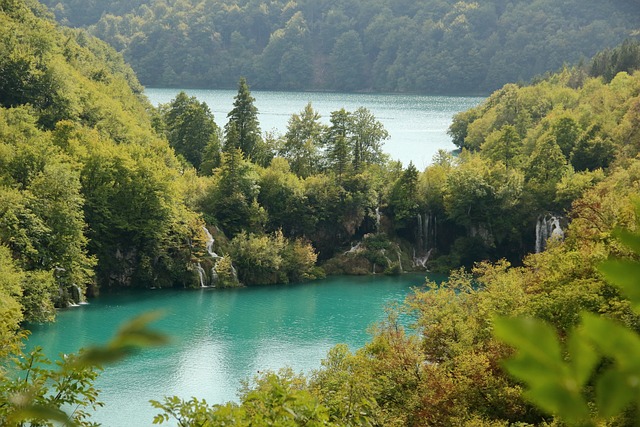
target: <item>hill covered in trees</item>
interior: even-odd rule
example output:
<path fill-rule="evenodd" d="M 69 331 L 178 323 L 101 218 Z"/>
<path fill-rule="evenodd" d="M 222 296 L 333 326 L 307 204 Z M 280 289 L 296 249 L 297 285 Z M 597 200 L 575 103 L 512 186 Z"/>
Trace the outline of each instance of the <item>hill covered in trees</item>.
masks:
<path fill-rule="evenodd" d="M 611 348 L 635 350 L 640 321 L 632 303 L 615 287 L 611 286 L 597 265 L 611 255 L 637 261 L 638 210 L 634 208 L 640 191 L 640 79 L 625 59 L 637 57 L 637 45 L 631 43 L 600 53 L 592 63 L 593 78 L 580 67 L 566 68 L 527 86 L 509 84 L 494 92 L 482 105 L 456 116 L 450 132 L 461 153 L 456 157 L 442 151 L 424 172 L 386 160 L 381 149 L 387 134 L 367 109 L 333 111 L 329 125 L 323 125 L 311 105 L 291 117 L 286 135 L 262 136 L 247 81 L 239 80 L 237 98 L 224 126 L 219 126 L 205 104 L 183 94 L 156 110 L 148 104 L 132 71 L 112 48 L 83 31 L 58 27 L 47 11 L 34 1 L 0 0 L 0 292 L 1 422 L 14 413 L 27 398 L 52 406 L 89 407 L 95 400 L 94 373 L 71 363 L 55 377 L 42 370 L 17 381 L 3 369 L 10 356 L 20 354 L 15 335 L 22 320 L 51 320 L 55 305 L 64 305 L 102 287 L 199 287 L 199 274 L 216 250 L 220 284 L 283 282 L 317 277 L 316 258 L 324 260 L 327 271 L 371 272 L 374 267 L 392 274 L 413 262 L 446 271 L 464 264 L 472 268 L 452 271 L 448 284 L 417 291 L 404 308 L 415 321 L 416 334 L 406 334 L 394 315 L 376 330 L 371 342 L 354 354 L 342 346 L 332 350 L 320 370 L 308 377 L 265 374 L 242 392 L 240 404 L 210 406 L 198 400 L 169 399 L 155 404 L 168 419 L 179 411 L 197 423 L 258 423 L 346 425 L 547 425 L 554 422 L 555 411 L 538 409 L 527 400 L 522 384 L 505 373 L 499 361 L 513 353 L 513 348 L 494 338 L 495 316 L 529 316 L 549 322 L 564 341 L 581 322 L 583 312 L 606 316 L 626 331 L 627 344 Z M 606 369 L 620 367 L 604 350 L 605 359 L 573 357 L 568 361 L 578 365 L 580 382 L 570 384 L 564 395 L 589 401 L 600 409 L 598 389 L 625 381 L 616 373 L 589 383 Z M 590 413 L 600 425 L 631 425 L 639 410 L 628 398 L 612 410 Z M 540 221 L 558 222 L 563 232 L 539 247 L 534 234 Z M 120 340 L 121 348 L 157 337 L 139 333 L 142 323 L 124 329 L 135 336 Z M 567 339 L 569 354 L 592 354 L 595 347 Z M 637 396 L 637 386 L 622 384 L 620 396 Z M 46 392 L 47 378 L 65 391 L 56 396 Z M 82 409 L 73 415 L 88 426 L 88 414 Z M 559 348 L 550 355 L 567 364 Z M 624 369 L 637 372 L 635 357 Z M 544 380 L 552 370 L 540 369 Z M 30 412 L 36 418 L 52 413 Z M 18 360 L 20 370 L 30 366 Z"/>
<path fill-rule="evenodd" d="M 343 345 L 330 350 L 320 369 L 304 376 L 286 370 L 259 374 L 240 394 L 240 402 L 212 406 L 197 397 L 178 396 L 153 404 L 163 412 L 156 419 L 164 422 L 179 418 L 188 424 L 219 425 L 225 422 L 373 426 L 502 426 L 513 425 L 628 426 L 638 420 L 637 363 L 632 359 L 640 343 L 640 307 L 637 293 L 640 245 L 640 73 L 619 72 L 613 79 L 587 76 L 581 68 L 566 69 L 528 86 L 507 85 L 492 94 L 483 104 L 457 116 L 450 131 L 462 153 L 456 158 L 444 152 L 422 173 L 409 166 L 396 177 L 383 198 L 385 215 L 392 218 L 396 233 L 419 247 L 450 251 L 432 265 L 453 265 L 500 258 L 521 250 L 517 267 L 503 259 L 496 262 L 477 262 L 469 269 L 453 269 L 446 284 L 428 283 L 409 297 L 405 304 L 374 330 L 371 342 L 353 353 Z M 553 217 L 560 219 L 563 231 L 546 241 L 540 252 L 523 255 L 533 248 L 534 223 Z M 381 242 L 373 235 L 365 236 L 359 255 L 346 254 L 349 264 L 373 254 Z M 604 53 L 600 60 L 610 70 L 627 47 Z M 424 234 L 425 225 L 437 220 L 438 230 Z M 399 316 L 411 318 L 411 333 L 405 330 Z M 448 249 L 445 238 L 452 235 Z"/>
<path fill-rule="evenodd" d="M 258 89 L 406 92 L 460 94 L 488 93 L 509 82 L 528 81 L 534 76 L 592 56 L 599 50 L 617 45 L 624 39 L 639 35 L 640 3 L 634 0 L 594 1 L 493 0 L 480 2 L 444 0 L 398 1 L 394 0 L 336 1 L 301 0 L 297 1 L 155 0 L 86 2 L 75 0 L 45 0 L 61 23 L 84 27 L 122 52 L 144 85 L 154 87 L 232 88 L 240 76 L 245 76 Z"/>

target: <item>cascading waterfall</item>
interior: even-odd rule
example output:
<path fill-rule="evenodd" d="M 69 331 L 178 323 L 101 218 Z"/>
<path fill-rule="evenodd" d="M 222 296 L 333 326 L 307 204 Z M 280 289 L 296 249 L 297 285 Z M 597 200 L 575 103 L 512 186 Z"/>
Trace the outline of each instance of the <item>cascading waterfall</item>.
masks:
<path fill-rule="evenodd" d="M 209 231 L 204 225 L 203 229 L 207 238 L 206 247 L 206 249 L 208 253 L 211 257 L 215 259 L 219 258 L 219 257 L 213 250 L 214 239 L 210 232 Z"/>
<path fill-rule="evenodd" d="M 562 240 L 564 237 L 564 232 L 561 227 L 560 217 L 552 215 L 542 215 L 538 217 L 536 225 L 536 232 L 535 253 L 539 253 L 545 250 L 548 239 L 555 239 Z"/>
<path fill-rule="evenodd" d="M 424 231 L 423 225 L 423 221 L 422 214 L 418 213 L 416 217 L 417 221 L 417 233 L 416 231 L 417 237 L 417 245 L 420 251 L 424 249 L 425 243 L 423 240 L 423 229 Z"/>
<path fill-rule="evenodd" d="M 376 233 L 379 233 L 380 231 L 381 215 L 380 210 L 378 205 L 375 210 L 376 218 Z"/>
<path fill-rule="evenodd" d="M 234 281 L 237 282 L 238 280 L 237 270 L 235 268 L 231 262 L 230 267 L 231 265 L 231 270 L 232 276 Z"/>
<path fill-rule="evenodd" d="M 437 225 L 437 219 L 436 215 L 430 212 L 426 212 L 422 214 L 417 214 L 417 220 L 416 241 L 417 251 L 414 251 L 413 262 L 415 266 L 420 266 L 425 267 L 428 260 L 431 254 L 436 247 Z"/>
<path fill-rule="evenodd" d="M 205 271 L 199 262 L 198 263 L 196 267 L 196 268 L 198 272 L 200 283 L 200 285 L 202 288 L 207 287 L 206 282 L 207 282 L 206 278 L 206 274 Z"/>
<path fill-rule="evenodd" d="M 214 239 L 209 231 L 205 225 L 202 228 L 206 236 L 206 245 L 205 243 L 206 250 L 209 255 L 213 260 L 213 265 L 211 269 L 211 275 L 208 281 L 206 272 L 199 262 L 196 268 L 199 275 L 201 287 L 207 287 L 208 285 L 215 286 L 218 281 L 218 274 L 216 269 L 217 261 L 221 258 L 218 254 L 213 251 Z"/>
<path fill-rule="evenodd" d="M 416 234 L 418 250 L 423 251 L 436 247 L 437 223 L 437 219 L 436 215 L 430 212 L 424 212 L 426 213 L 416 215 L 417 223 L 417 227 Z"/>

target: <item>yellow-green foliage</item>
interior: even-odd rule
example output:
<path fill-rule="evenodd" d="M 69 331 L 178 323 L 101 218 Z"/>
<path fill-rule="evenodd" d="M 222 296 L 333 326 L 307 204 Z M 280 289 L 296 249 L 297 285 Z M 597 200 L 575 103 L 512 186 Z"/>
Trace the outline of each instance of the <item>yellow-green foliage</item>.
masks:
<path fill-rule="evenodd" d="M 148 103 L 141 94 L 142 89 L 131 70 L 111 48 L 80 30 L 61 29 L 36 2 L 3 0 L 0 4 L 0 243 L 9 248 L 18 270 L 24 272 L 19 299 L 26 320 L 52 320 L 54 313 L 53 304 L 63 306 L 72 300 L 83 299 L 86 289 L 113 284 L 169 286 L 183 281 L 191 259 L 189 240 L 201 225 L 196 214 L 186 207 L 184 200 L 192 197 L 180 172 L 181 164 L 168 144 L 152 130 Z"/>

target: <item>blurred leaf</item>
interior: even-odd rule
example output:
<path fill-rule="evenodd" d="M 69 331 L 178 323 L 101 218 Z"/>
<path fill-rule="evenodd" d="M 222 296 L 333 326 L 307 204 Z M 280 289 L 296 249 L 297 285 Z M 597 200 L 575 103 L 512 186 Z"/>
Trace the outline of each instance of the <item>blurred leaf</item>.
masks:
<path fill-rule="evenodd" d="M 575 331 L 567 338 L 567 348 L 572 362 L 570 366 L 573 376 L 580 386 L 584 386 L 584 385 L 591 375 L 594 368 L 599 361 L 600 357 L 593 347 L 588 343 L 581 333 Z"/>
<path fill-rule="evenodd" d="M 599 265 L 599 269 L 603 274 L 607 281 L 620 288 L 623 294 L 631 301 L 636 312 L 640 313 L 640 263 L 629 260 L 608 260 L 603 262 Z"/>
<path fill-rule="evenodd" d="M 589 418 L 589 410 L 587 405 L 581 395 L 580 390 L 576 390 L 571 391 L 564 388 L 559 384 L 548 383 L 547 385 L 530 389 L 525 392 L 525 396 L 544 410 L 554 415 L 558 415 L 566 422 L 572 424 L 577 424 Z"/>
<path fill-rule="evenodd" d="M 596 403 L 601 416 L 605 418 L 611 417 L 617 414 L 625 408 L 631 401 L 637 392 L 637 388 L 634 390 L 629 383 L 627 374 L 618 370 L 610 370 L 599 376 L 596 387 Z"/>
<path fill-rule="evenodd" d="M 632 331 L 621 325 L 609 319 L 606 319 L 590 313 L 584 313 L 582 317 L 584 326 L 583 335 L 589 338 L 599 349 L 603 354 L 616 360 L 620 368 L 624 370 L 631 369 L 640 369 L 640 337 Z"/>
<path fill-rule="evenodd" d="M 11 415 L 7 421 L 11 423 L 20 423 L 24 421 L 35 420 L 48 420 L 60 422 L 63 426 L 76 427 L 77 425 L 74 421 L 70 419 L 66 413 L 59 409 L 53 407 L 36 405 L 28 405 L 18 409 L 13 413 Z"/>
<path fill-rule="evenodd" d="M 625 245 L 635 253 L 640 254 L 640 235 L 634 233 L 627 230 L 620 230 L 616 231 L 614 235 Z"/>
<path fill-rule="evenodd" d="M 558 376 L 562 375 L 562 368 L 559 361 L 558 361 L 553 368 L 550 364 L 541 364 L 539 361 L 527 354 L 518 354 L 517 356 L 504 362 L 504 366 L 508 370 L 510 374 L 526 382 L 531 386 L 542 385 L 555 380 Z"/>
<path fill-rule="evenodd" d="M 136 350 L 151 347 L 163 345 L 169 342 L 168 336 L 148 328 L 148 324 L 162 317 L 162 312 L 156 311 L 142 314 L 125 323 L 120 329 L 113 339 L 106 346 L 97 346 L 89 347 L 79 355 L 75 364 L 81 366 L 93 366 L 106 364 L 115 362 L 122 359 Z"/>
<path fill-rule="evenodd" d="M 541 320 L 530 318 L 518 318 L 512 319 L 498 318 L 495 322 L 495 335 L 502 340 L 541 363 L 551 366 L 561 359 L 561 352 L 559 343 L 555 332 L 553 328 Z"/>

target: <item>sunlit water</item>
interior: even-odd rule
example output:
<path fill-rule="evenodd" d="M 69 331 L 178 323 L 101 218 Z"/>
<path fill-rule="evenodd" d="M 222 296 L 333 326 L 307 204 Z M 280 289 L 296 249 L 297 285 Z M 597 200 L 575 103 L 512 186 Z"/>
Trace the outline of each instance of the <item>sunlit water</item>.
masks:
<path fill-rule="evenodd" d="M 157 290 L 99 297 L 89 304 L 61 311 L 55 324 L 41 326 L 34 325 L 28 347 L 40 345 L 50 357 L 63 353 L 75 352 L 81 347 L 107 341 L 123 321 L 144 312 L 161 309 L 166 313 L 165 317 L 153 325 L 173 338 L 171 344 L 162 348 L 146 350 L 116 365 L 107 367 L 98 380 L 97 387 L 102 390 L 101 399 L 106 405 L 95 413 L 95 420 L 108 427 L 150 426 L 156 411 L 147 403 L 151 399 L 159 400 L 168 395 L 205 398 L 210 404 L 236 400 L 240 381 L 251 377 L 260 371 L 273 370 L 288 366 L 299 372 L 308 372 L 319 367 L 328 350 L 338 343 L 346 343 L 354 350 L 364 345 L 370 337 L 366 328 L 384 318 L 384 307 L 390 303 L 402 301 L 413 287 L 424 284 L 424 275 L 409 274 L 395 277 L 336 277 L 304 284 L 221 290 L 212 289 L 192 290 Z"/>
<path fill-rule="evenodd" d="M 344 108 L 348 111 L 354 111 L 361 106 L 369 109 L 384 126 L 391 136 L 382 149 L 394 159 L 402 161 L 406 167 L 411 160 L 420 170 L 427 166 L 440 148 L 449 151 L 456 148 L 447 134 L 447 130 L 455 114 L 475 106 L 485 99 L 480 97 L 461 97 L 394 94 L 346 94 L 340 93 L 252 91 L 259 114 L 259 119 L 262 131 L 274 131 L 278 134 L 286 133 L 287 123 L 292 114 L 299 114 L 309 101 L 321 115 L 323 123 L 328 124 L 331 112 Z M 228 112 L 233 108 L 234 97 L 238 92 L 229 90 L 197 90 L 187 89 L 187 94 L 207 103 L 214 115 L 216 123 L 222 127 L 226 124 Z M 170 102 L 178 93 L 180 89 L 160 89 L 146 88 L 145 93 L 153 105 Z"/>

